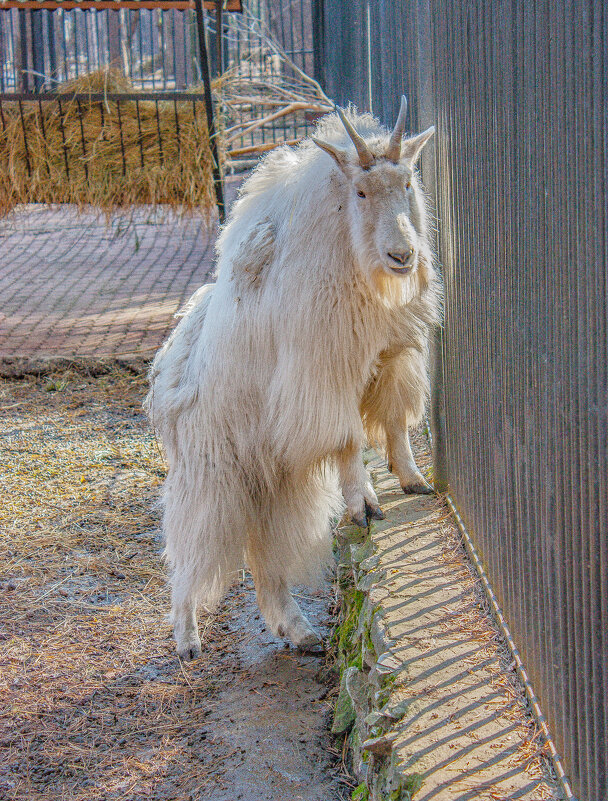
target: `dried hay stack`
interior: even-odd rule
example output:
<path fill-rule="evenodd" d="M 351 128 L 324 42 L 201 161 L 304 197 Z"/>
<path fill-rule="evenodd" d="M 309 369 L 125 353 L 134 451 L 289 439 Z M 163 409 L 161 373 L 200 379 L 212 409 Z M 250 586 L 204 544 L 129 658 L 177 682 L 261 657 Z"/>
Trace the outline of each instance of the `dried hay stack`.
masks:
<path fill-rule="evenodd" d="M 166 204 L 184 211 L 197 210 L 209 219 L 215 207 L 212 167 L 204 104 L 201 100 L 184 102 L 168 100 L 152 101 L 105 101 L 76 100 L 71 97 L 74 93 L 103 94 L 133 92 L 125 76 L 109 71 L 100 71 L 63 85 L 58 93 L 59 101 L 23 101 L 20 109 L 17 101 L 3 102 L 0 137 L 0 214 L 4 214 L 20 203 L 72 203 L 80 207 L 91 205 L 108 213 L 119 207 L 146 204 Z M 217 142 L 221 160 L 224 152 L 220 135 Z"/>

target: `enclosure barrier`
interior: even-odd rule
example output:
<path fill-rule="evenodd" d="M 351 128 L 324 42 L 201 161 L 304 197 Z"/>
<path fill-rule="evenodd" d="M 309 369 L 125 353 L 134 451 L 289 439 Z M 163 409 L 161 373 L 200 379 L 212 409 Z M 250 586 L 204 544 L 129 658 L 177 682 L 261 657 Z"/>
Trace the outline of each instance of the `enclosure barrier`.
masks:
<path fill-rule="evenodd" d="M 405 90 L 413 104 L 412 128 L 437 125 L 435 156 L 424 163 L 425 180 L 434 197 L 438 219 L 437 248 L 445 279 L 445 322 L 435 384 L 434 425 L 437 479 L 446 487 L 475 546 L 524 663 L 575 792 L 582 801 L 606 801 L 608 754 L 608 360 L 606 218 L 608 107 L 608 6 L 600 0 L 514 3 L 450 0 L 395 3 L 354 1 L 347 10 L 354 23 L 345 46 L 335 32 L 347 27 L 347 11 L 337 0 L 325 0 L 325 63 L 332 65 L 326 89 L 342 102 L 351 99 L 378 114 L 388 125 L 395 118 L 399 94 Z"/>
<path fill-rule="evenodd" d="M 201 83 L 204 77 L 204 66 L 201 60 L 200 26 L 193 0 L 25 0 L 0 0 L 0 92 L 50 91 L 64 84 L 108 67 L 124 75 L 135 91 L 180 91 Z M 318 27 L 320 0 L 243 0 L 231 0 L 226 4 L 203 0 L 203 28 L 211 75 L 217 77 L 229 69 L 231 78 L 254 86 L 277 87 L 273 97 L 261 97 L 259 92 L 244 91 L 252 103 L 231 100 L 221 108 L 227 124 L 246 123 L 267 115 L 272 106 L 301 95 L 301 84 L 289 78 L 297 78 L 297 69 L 317 78 L 320 67 L 313 34 Z M 310 119 L 303 113 L 271 117 L 264 125 L 253 128 L 244 124 L 245 131 L 233 148 L 241 151 L 241 156 L 261 151 L 258 147 L 298 139 L 309 131 Z M 279 46 L 294 67 L 279 58 L 270 41 Z"/>
<path fill-rule="evenodd" d="M 28 81 L 28 58 L 32 58 L 34 85 L 39 90 L 49 81 L 57 82 L 56 38 L 58 33 L 53 16 L 47 16 L 48 74 L 45 74 L 45 41 L 42 14 L 48 11 L 63 13 L 67 10 L 93 11 L 95 15 L 101 10 L 111 9 L 114 16 L 108 17 L 109 67 L 116 59 L 115 51 L 120 42 L 120 19 L 115 16 L 125 9 L 138 8 L 138 19 L 141 11 L 159 9 L 184 9 L 190 6 L 189 0 L 0 0 L 0 10 L 3 21 L 10 12 L 16 11 L 20 31 L 18 59 L 13 30 L 7 44 L 4 25 L 0 27 L 0 97 L 10 101 L 12 97 L 4 92 L 5 72 L 12 62 L 16 89 L 18 80 Z M 203 0 L 194 0 L 199 61 L 204 93 L 207 140 L 206 144 L 210 154 L 214 191 L 220 223 L 225 221 L 224 191 L 219 154 L 203 13 Z M 9 177 L 5 178 L 9 197 L 8 208 L 16 197 L 19 202 L 51 202 L 43 195 L 38 197 L 36 185 L 30 198 L 19 182 L 14 158 L 15 144 L 2 114 L 2 154 L 9 162 Z M 76 103 L 80 124 L 83 168 L 85 173 L 85 183 L 92 188 L 89 180 L 81 98 L 76 90 L 70 99 Z M 223 7 L 242 11 L 241 0 L 204 0 L 206 7 L 216 10 L 218 32 L 222 27 Z M 41 99 L 39 104 L 42 141 L 41 151 L 51 185 L 50 157 Z M 18 100 L 23 134 L 24 153 L 28 179 L 33 177 L 22 103 L 26 96 L 21 96 Z M 126 160 L 119 98 L 116 103 L 123 169 L 126 176 Z M 66 172 L 69 171 L 64 120 L 59 98 L 59 125 L 62 139 Z M 143 168 L 143 139 L 139 104 L 136 99 L 139 140 Z M 163 162 L 159 107 L 156 103 L 156 114 L 161 163 Z M 164 198 L 160 199 L 153 193 L 151 199 L 135 197 L 128 202 L 168 202 Z M 177 151 L 180 155 L 179 123 L 175 104 Z M 124 201 L 120 190 L 109 205 L 120 205 Z M 107 97 L 99 106 L 102 114 L 101 125 L 104 129 L 103 106 L 109 107 Z M 74 202 L 70 196 L 66 199 L 54 197 L 55 202 Z M 29 14 L 30 29 L 28 43 L 26 15 Z M 218 54 L 222 52 L 221 37 L 218 33 Z M 174 200 L 176 187 L 173 181 L 174 194 L 169 196 Z M 194 206 L 187 198 L 184 205 Z M 111 168 L 111 164 L 102 163 L 102 167 Z M 17 182 L 11 177 L 17 173 Z M 157 95 L 156 102 L 164 98 Z M 87 32 L 85 16 L 85 37 Z"/>
<path fill-rule="evenodd" d="M 342 104 L 352 101 L 392 125 L 403 91 L 409 97 L 411 130 L 437 125 L 436 150 L 425 148 L 424 177 L 437 208 L 437 250 L 445 281 L 445 325 L 436 356 L 433 407 L 436 483 L 444 485 L 477 552 L 538 700 L 580 801 L 606 801 L 608 757 L 608 500 L 608 333 L 606 237 L 608 6 L 599 0 L 485 4 L 480 0 L 376 0 L 297 0 L 286 17 L 277 0 L 244 4 L 254 16 L 263 6 L 269 25 L 298 64 L 321 80 L 328 94 Z M 124 62 L 143 87 L 159 78 L 144 56 L 155 52 L 156 30 L 177 44 L 163 48 L 164 88 L 181 87 L 183 73 L 196 76 L 196 59 L 178 56 L 186 48 L 178 26 L 132 28 L 126 11 L 116 18 L 128 36 Z M 223 24 L 224 60 L 250 76 L 272 76 L 275 66 L 261 33 L 242 25 L 237 15 Z M 93 29 L 79 23 L 85 11 L 62 11 L 72 35 L 62 63 L 68 71 L 80 68 L 75 46 L 89 47 Z M 11 56 L 3 61 L 2 81 L 14 91 L 16 29 L 4 27 L 0 45 Z M 166 11 L 179 17 L 182 32 L 191 31 L 192 12 Z M 111 55 L 111 30 L 95 39 Z M 260 129 L 251 131 L 251 145 L 258 144 Z"/>

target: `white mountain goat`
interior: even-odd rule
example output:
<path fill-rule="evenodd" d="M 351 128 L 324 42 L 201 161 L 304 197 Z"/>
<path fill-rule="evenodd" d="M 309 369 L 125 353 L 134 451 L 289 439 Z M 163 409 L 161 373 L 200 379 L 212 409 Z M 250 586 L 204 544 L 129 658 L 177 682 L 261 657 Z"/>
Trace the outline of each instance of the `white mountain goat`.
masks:
<path fill-rule="evenodd" d="M 197 601 L 212 609 L 246 561 L 253 575 L 259 607 L 272 631 L 306 650 L 320 641 L 291 595 L 290 586 L 315 580 L 330 552 L 330 520 L 346 507 L 357 524 L 383 516 L 360 454 L 365 437 L 386 446 L 389 464 L 406 493 L 432 491 L 413 460 L 407 429 L 422 419 L 428 388 L 426 364 L 428 329 L 437 320 L 439 291 L 428 241 L 424 198 L 414 166 L 433 129 L 403 140 L 406 106 L 404 97 L 396 127 L 390 135 L 371 115 L 339 110 L 321 120 L 313 137 L 294 149 L 283 145 L 265 157 L 245 183 L 217 243 L 217 284 L 200 288 L 187 304 L 181 321 L 154 360 L 146 409 L 165 446 L 170 467 L 163 494 L 166 553 L 171 570 L 174 633 L 181 658 L 194 658 L 202 653 L 196 618 Z"/>

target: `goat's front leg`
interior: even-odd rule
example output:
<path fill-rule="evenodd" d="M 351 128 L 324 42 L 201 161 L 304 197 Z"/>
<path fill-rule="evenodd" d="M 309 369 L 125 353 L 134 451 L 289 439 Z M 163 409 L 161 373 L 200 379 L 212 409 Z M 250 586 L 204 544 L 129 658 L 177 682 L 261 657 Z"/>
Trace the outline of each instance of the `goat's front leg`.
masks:
<path fill-rule="evenodd" d="M 403 427 L 389 424 L 386 429 L 388 469 L 398 477 L 403 491 L 407 494 L 432 494 L 434 490 L 421 473 L 416 464 L 412 451 L 407 426 Z"/>
<path fill-rule="evenodd" d="M 351 444 L 337 454 L 337 464 L 339 471 L 342 492 L 349 513 L 354 523 L 363 527 L 368 525 L 370 519 L 384 519 L 384 515 L 380 507 L 368 473 L 363 463 L 361 449 L 358 445 Z"/>

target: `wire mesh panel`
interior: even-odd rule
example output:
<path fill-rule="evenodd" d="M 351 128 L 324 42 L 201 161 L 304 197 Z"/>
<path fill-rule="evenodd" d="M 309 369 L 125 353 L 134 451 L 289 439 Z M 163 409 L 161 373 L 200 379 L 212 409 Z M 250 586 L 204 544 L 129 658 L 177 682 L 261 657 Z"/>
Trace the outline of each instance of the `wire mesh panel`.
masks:
<path fill-rule="evenodd" d="M 402 93 L 408 97 L 408 126 L 412 129 L 416 127 L 420 110 L 419 93 L 427 78 L 421 64 L 421 41 L 426 32 L 424 23 L 427 17 L 416 8 L 416 3 L 399 4 L 386 0 L 354 0 L 346 4 L 338 0 L 325 0 L 323 9 L 322 50 L 324 88 L 341 106 L 352 102 L 361 110 L 371 111 L 391 128 L 397 118 Z"/>
<path fill-rule="evenodd" d="M 102 10 L 84 9 L 28 10 L 15 8 L 0 12 L 0 92 L 52 89 L 58 85 L 111 65 L 126 75 L 137 88 L 149 90 L 168 89 L 181 89 L 201 78 L 193 57 L 194 47 L 192 32 L 194 12 L 171 9 L 140 9 Z"/>
<path fill-rule="evenodd" d="M 202 81 L 194 10 L 151 8 L 30 10 L 32 9 L 0 9 L 0 93 L 52 90 L 69 80 L 78 79 L 109 66 L 128 80 L 130 89 L 146 91 L 175 91 L 194 86 Z M 218 53 L 217 11 L 204 11 L 207 45 L 213 75 L 228 73 L 233 81 L 238 78 L 280 88 L 284 95 L 276 101 L 287 102 L 291 79 L 297 95 L 301 90 L 300 71 L 310 76 L 320 68 L 313 44 L 313 10 L 318 17 L 319 0 L 245 0 L 242 13 L 221 13 L 221 54 Z M 295 139 L 307 133 L 311 119 L 305 113 L 272 119 L 241 139 L 240 146 Z M 249 108 L 225 109 L 229 124 L 253 117 L 263 117 L 268 108 L 255 105 Z"/>

